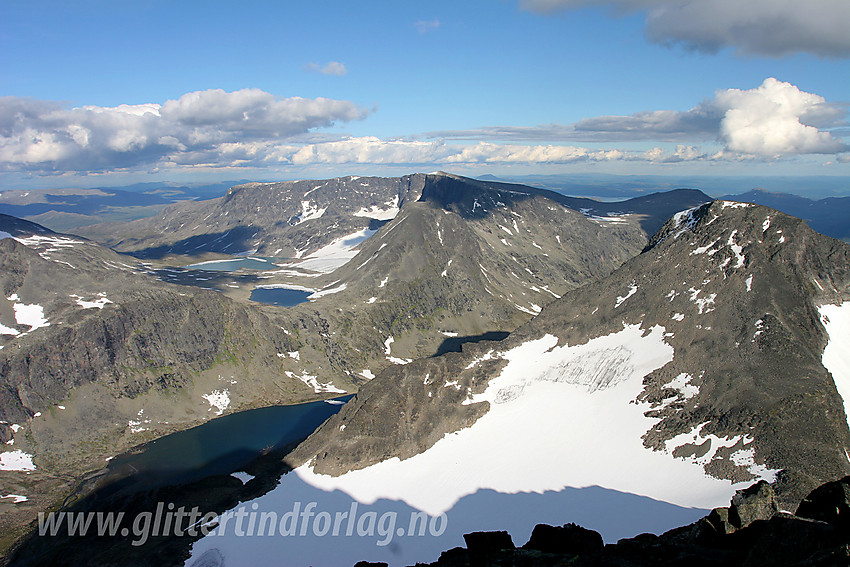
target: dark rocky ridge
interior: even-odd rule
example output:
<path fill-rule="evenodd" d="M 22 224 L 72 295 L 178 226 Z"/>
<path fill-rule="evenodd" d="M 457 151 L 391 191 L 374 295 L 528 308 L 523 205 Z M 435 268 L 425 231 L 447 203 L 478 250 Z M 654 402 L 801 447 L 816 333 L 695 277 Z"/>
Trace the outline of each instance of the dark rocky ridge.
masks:
<path fill-rule="evenodd" d="M 600 566 L 623 567 L 696 565 L 711 566 L 745 565 L 749 567 L 808 566 L 838 567 L 850 564 L 850 533 L 845 515 L 850 507 L 850 476 L 822 485 L 806 498 L 794 514 L 779 511 L 773 490 L 768 483 L 761 482 L 737 493 L 728 508 L 718 508 L 696 523 L 671 530 L 661 535 L 645 534 L 604 546 L 599 533 L 571 524 L 556 527 L 542 524 L 536 526 L 528 542 L 517 549 L 506 532 L 481 532 L 464 535 L 467 546 L 446 551 L 431 567 L 460 567 L 481 565 L 520 566 L 561 566 L 593 567 Z M 375 565 L 361 562 L 359 566 Z"/>
<path fill-rule="evenodd" d="M 850 470 L 843 448 L 850 447 L 847 419 L 833 381 L 820 361 L 826 339 L 816 306 L 850 299 L 850 247 L 814 232 L 804 222 L 760 206 L 738 207 L 717 201 L 670 220 L 643 253 L 601 281 L 585 285 L 550 303 L 541 314 L 500 342 L 469 345 L 463 351 L 387 370 L 361 389 L 359 395 L 296 450 L 288 460 L 295 467 L 313 458 L 316 472 L 336 475 L 396 456 L 404 459 L 423 451 L 447 433 L 472 425 L 487 409 L 486 404 L 461 405 L 469 393 L 481 392 L 504 364 L 498 355 L 467 370 L 468 363 L 490 350 L 501 352 L 548 333 L 558 336 L 561 344 L 573 345 L 620 330 L 624 324 L 660 325 L 673 334 L 666 339 L 676 352 L 673 361 L 647 376 L 639 400 L 652 403 L 651 415 L 661 420 L 644 437 L 644 446 L 657 450 L 676 435 L 697 430 L 703 436 L 752 438 L 754 463 L 781 471 L 777 488 L 781 504 L 794 507 L 807 492 L 826 480 L 847 474 Z M 713 476 L 741 482 L 754 478 L 747 468 L 732 462 L 731 453 L 744 447 L 744 440 L 733 447 L 719 447 L 704 469 Z M 664 385 L 685 372 L 699 392 L 690 399 Z M 704 455 L 711 443 L 679 447 L 673 455 L 687 459 Z M 439 387 L 448 380 L 458 380 L 461 389 Z M 427 373 L 435 386 L 422 385 Z"/>
<path fill-rule="evenodd" d="M 693 190 L 678 190 L 610 204 L 568 197 L 552 191 L 508 183 L 484 182 L 443 173 L 415 174 L 394 178 L 352 176 L 325 180 L 306 180 L 276 183 L 251 183 L 232 187 L 223 198 L 201 202 L 184 202 L 167 207 L 159 216 L 118 225 L 113 223 L 82 228 L 81 233 L 122 252 L 142 258 L 156 258 L 168 254 L 197 254 L 204 252 L 235 253 L 250 250 L 259 255 L 285 257 L 306 256 L 340 236 L 365 228 L 377 228 L 389 215 L 378 213 L 416 201 L 426 201 L 469 218 L 481 218 L 495 207 L 495 198 L 504 203 L 537 196 L 544 197 L 574 210 L 583 209 L 588 215 L 633 214 L 643 239 L 648 239 L 674 212 L 711 200 L 706 194 Z"/>

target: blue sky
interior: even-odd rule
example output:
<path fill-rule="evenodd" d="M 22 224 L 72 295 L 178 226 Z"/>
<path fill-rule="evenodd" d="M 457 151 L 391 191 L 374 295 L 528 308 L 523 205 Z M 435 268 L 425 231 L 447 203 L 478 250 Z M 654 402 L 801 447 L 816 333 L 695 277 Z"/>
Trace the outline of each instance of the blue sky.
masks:
<path fill-rule="evenodd" d="M 0 11 L 0 182 L 7 186 L 86 185 L 161 179 L 279 179 L 353 174 L 392 174 L 441 169 L 467 174 L 583 173 L 813 175 L 850 176 L 848 112 L 850 80 L 850 4 L 845 0 L 750 0 L 745 5 L 727 0 L 534 0 L 254 2 L 58 2 L 4 2 Z"/>

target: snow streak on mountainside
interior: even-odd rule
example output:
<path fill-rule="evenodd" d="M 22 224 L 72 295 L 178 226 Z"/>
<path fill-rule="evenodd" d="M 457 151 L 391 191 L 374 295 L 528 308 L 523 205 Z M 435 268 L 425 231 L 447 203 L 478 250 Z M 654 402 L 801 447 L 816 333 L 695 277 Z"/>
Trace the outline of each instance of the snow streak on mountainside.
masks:
<path fill-rule="evenodd" d="M 832 373 L 836 387 L 844 402 L 844 411 L 850 427 L 850 302 L 845 302 L 840 305 L 824 305 L 819 308 L 823 324 L 829 337 L 829 341 L 823 352 L 823 365 Z M 850 453 L 847 454 L 848 461 L 850 461 Z M 850 447 L 844 449 L 850 452 Z"/>

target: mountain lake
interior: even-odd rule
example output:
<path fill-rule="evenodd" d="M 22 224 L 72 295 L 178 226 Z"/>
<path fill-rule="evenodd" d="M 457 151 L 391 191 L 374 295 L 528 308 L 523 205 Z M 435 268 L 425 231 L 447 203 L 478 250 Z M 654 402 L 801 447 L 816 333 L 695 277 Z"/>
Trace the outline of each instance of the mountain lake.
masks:
<path fill-rule="evenodd" d="M 139 488 L 168 484 L 184 484 L 213 475 L 228 474 L 238 470 L 260 456 L 299 442 L 308 436 L 331 416 L 337 413 L 352 396 L 346 395 L 335 399 L 283 406 L 274 406 L 239 412 L 213 419 L 199 426 L 162 437 L 142 446 L 138 450 L 120 455 L 109 462 L 108 473 L 126 474 L 129 470 L 139 483 Z"/>
<path fill-rule="evenodd" d="M 291 307 L 299 304 L 309 302 L 308 297 L 315 292 L 296 289 L 277 287 L 257 287 L 252 290 L 249 299 L 256 302 L 287 307 Z"/>

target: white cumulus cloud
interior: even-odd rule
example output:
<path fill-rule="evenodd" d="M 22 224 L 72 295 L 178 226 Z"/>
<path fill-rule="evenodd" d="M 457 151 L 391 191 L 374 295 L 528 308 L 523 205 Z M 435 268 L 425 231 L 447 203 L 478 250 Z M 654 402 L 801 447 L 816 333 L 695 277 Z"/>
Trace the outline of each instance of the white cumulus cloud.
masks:
<path fill-rule="evenodd" d="M 97 171 L 136 167 L 159 163 L 188 163 L 205 154 L 203 161 L 214 160 L 215 154 L 231 145 L 253 142 L 273 142 L 307 133 L 315 129 L 364 118 L 369 112 L 349 101 L 320 98 L 281 98 L 258 89 L 245 89 L 232 92 L 215 89 L 189 93 L 161 104 L 123 105 L 112 107 L 85 106 L 69 109 L 57 103 L 16 97 L 0 97 L 0 167 L 7 169 L 25 169 L 47 171 Z"/>
<path fill-rule="evenodd" d="M 768 156 L 778 156 L 791 154 L 836 153 L 847 151 L 848 147 L 829 132 L 821 131 L 810 123 L 823 123 L 830 119 L 838 119 L 842 113 L 836 107 L 827 105 L 823 97 L 802 91 L 792 84 L 768 78 L 758 88 L 747 90 L 730 89 L 717 93 L 712 105 L 724 113 L 720 123 L 720 138 L 729 150 Z"/>
<path fill-rule="evenodd" d="M 688 48 L 711 53 L 729 47 L 741 54 L 779 57 L 801 52 L 828 57 L 850 57 L 850 3 L 845 0 L 566 0 L 519 0 L 522 9 L 543 13 L 597 6 L 611 8 L 617 13 L 646 12 L 646 35 L 651 41 L 662 44 L 681 44 Z"/>
<path fill-rule="evenodd" d="M 800 90 L 797 86 L 768 77 L 760 86 L 749 90 L 729 89 L 717 91 L 713 97 L 686 111 L 664 110 L 647 111 L 625 116 L 610 115 L 584 119 L 569 125 L 552 124 L 535 127 L 485 127 L 471 130 L 432 132 L 425 136 L 446 139 L 525 141 L 544 140 L 598 142 L 627 142 L 634 141 L 681 142 L 684 149 L 695 141 L 715 141 L 723 144 L 726 152 L 737 152 L 769 158 L 796 154 L 843 153 L 850 149 L 837 134 L 845 121 L 847 110 L 845 105 L 827 102 L 822 96 Z M 665 154 L 664 160 L 694 159 L 692 155 L 681 153 L 672 156 Z M 649 161 L 660 161 L 647 153 Z"/>

